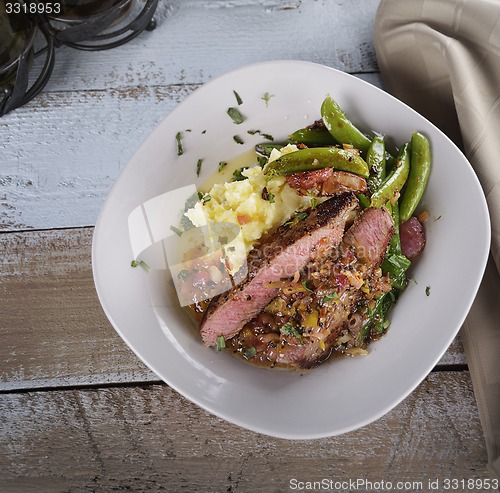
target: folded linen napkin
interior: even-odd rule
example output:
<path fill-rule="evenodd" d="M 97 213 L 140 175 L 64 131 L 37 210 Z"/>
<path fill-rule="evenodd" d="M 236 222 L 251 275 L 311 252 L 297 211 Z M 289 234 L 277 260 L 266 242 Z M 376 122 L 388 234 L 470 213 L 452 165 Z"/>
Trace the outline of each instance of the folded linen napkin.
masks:
<path fill-rule="evenodd" d="M 465 349 L 486 442 L 490 471 L 500 477 L 500 247 L 500 2 L 488 0 L 381 0 L 375 23 L 375 47 L 380 69 L 388 90 L 432 121 L 463 149 L 480 180 L 488 203 L 492 226 L 491 254 L 484 279 L 472 308 L 460 333 Z"/>

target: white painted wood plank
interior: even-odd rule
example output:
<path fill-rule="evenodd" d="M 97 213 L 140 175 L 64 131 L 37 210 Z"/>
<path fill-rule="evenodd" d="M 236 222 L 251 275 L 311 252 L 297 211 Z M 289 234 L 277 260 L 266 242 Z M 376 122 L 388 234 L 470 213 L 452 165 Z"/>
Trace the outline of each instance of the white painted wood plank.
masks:
<path fill-rule="evenodd" d="M 173 86 L 141 87 L 98 91 L 43 93 L 38 99 L 0 119 L 0 146 L 2 150 L 2 165 L 0 169 L 0 230 L 6 231 L 87 226 L 94 225 L 105 198 L 120 172 L 149 133 L 177 105 L 199 85 L 175 85 Z M 380 85 L 379 74 L 369 74 L 362 77 L 372 83 Z"/>
<path fill-rule="evenodd" d="M 7 115 L 0 122 L 0 138 L 3 142 L 2 165 L 0 172 L 0 229 L 7 230 L 93 225 L 106 196 L 121 170 L 145 138 L 167 113 L 193 89 L 193 85 L 149 88 L 145 87 L 121 90 L 47 93 L 40 95 L 38 100 Z"/>
<path fill-rule="evenodd" d="M 46 91 L 118 88 L 145 85 L 161 85 L 203 83 L 213 77 L 246 64 L 267 60 L 288 59 L 309 60 L 350 72 L 364 72 L 378 70 L 373 45 L 374 18 L 380 0 L 352 0 L 348 2 L 340 0 L 243 0 L 222 1 L 202 0 L 160 0 L 157 12 L 158 27 L 152 32 L 146 32 L 123 47 L 97 53 L 84 52 L 65 47 L 57 49 L 55 70 Z"/>

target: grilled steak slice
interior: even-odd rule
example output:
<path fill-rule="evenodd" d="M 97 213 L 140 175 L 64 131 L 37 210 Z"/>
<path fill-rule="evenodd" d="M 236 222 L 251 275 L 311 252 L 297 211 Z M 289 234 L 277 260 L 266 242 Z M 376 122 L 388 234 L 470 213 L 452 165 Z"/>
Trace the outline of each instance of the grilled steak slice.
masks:
<path fill-rule="evenodd" d="M 367 185 L 366 180 L 362 177 L 352 173 L 343 171 L 337 171 L 332 168 L 325 168 L 317 170 L 294 173 L 286 175 L 287 183 L 293 188 L 297 190 L 299 194 L 304 195 L 329 196 L 344 192 L 363 193 L 367 191 Z"/>
<path fill-rule="evenodd" d="M 260 242 L 248 255 L 248 275 L 244 281 L 229 291 L 212 300 L 200 324 L 200 333 L 206 346 L 215 346 L 218 337 L 231 338 L 241 330 L 245 323 L 254 318 L 276 295 L 279 289 L 271 283 L 295 276 L 295 272 L 300 272 L 313 256 L 318 245 L 324 243 L 332 247 L 338 246 L 342 238 L 347 220 L 358 203 L 356 197 L 350 193 L 344 193 L 329 199 L 308 212 L 308 216 L 300 220 L 300 216 L 280 227 L 272 234 Z"/>
<path fill-rule="evenodd" d="M 379 267 L 389 244 L 393 231 L 393 219 L 386 208 L 364 210 L 344 236 L 340 248 L 326 257 L 320 257 L 308 265 L 302 272 L 299 280 L 282 288 L 275 299 L 266 307 L 266 311 L 248 324 L 231 342 L 232 348 L 252 357 L 255 362 L 269 362 L 273 365 L 305 369 L 316 366 L 329 357 L 332 351 L 346 349 L 342 344 L 355 338 L 362 327 L 363 310 L 370 301 L 391 289 L 389 277 L 383 276 Z"/>
<path fill-rule="evenodd" d="M 354 250 L 357 259 L 368 266 L 379 265 L 382 261 L 386 252 L 387 246 L 391 238 L 394 231 L 394 224 L 391 216 L 386 208 L 377 209 L 375 208 L 368 208 L 359 216 L 351 228 L 346 233 L 343 242 L 343 246 Z"/>

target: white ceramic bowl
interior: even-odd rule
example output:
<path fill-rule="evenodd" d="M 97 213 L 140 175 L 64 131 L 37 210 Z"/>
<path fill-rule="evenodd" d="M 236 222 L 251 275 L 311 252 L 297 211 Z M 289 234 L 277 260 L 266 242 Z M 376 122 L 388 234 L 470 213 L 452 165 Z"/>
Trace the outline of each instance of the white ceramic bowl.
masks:
<path fill-rule="evenodd" d="M 416 112 L 381 90 L 359 79 L 330 68 L 306 62 L 276 61 L 247 66 L 213 80 L 197 90 L 168 115 L 143 144 L 127 165 L 106 200 L 95 229 L 93 248 L 93 267 L 95 283 L 102 306 L 115 329 L 143 362 L 179 393 L 208 411 L 242 427 L 276 437 L 302 439 L 336 435 L 361 427 L 384 415 L 402 400 L 424 379 L 446 350 L 461 326 L 474 298 L 484 271 L 489 249 L 490 231 L 486 202 L 478 180 L 466 158 L 444 134 Z M 371 346 L 367 357 L 335 359 L 307 373 L 257 368 L 225 352 L 218 353 L 204 346 L 166 281 L 166 271 L 134 269 L 129 266 L 132 257 L 127 220 L 132 210 L 153 197 L 183 186 L 200 183 L 217 169 L 218 162 L 228 160 L 253 147 L 263 137 L 246 134 L 247 129 L 258 129 L 279 139 L 319 118 L 320 104 L 329 92 L 360 128 L 384 133 L 391 144 L 397 146 L 409 140 L 412 131 L 417 130 L 428 136 L 432 147 L 433 169 L 422 204 L 432 215 L 426 226 L 428 243 L 425 251 L 412 268 L 410 284 L 391 314 L 392 324 L 386 336 Z M 244 100 L 239 109 L 248 119 L 237 126 L 226 113 L 228 107 L 236 105 L 234 90 Z M 176 133 L 184 131 L 184 154 L 177 156 Z M 201 176 L 196 176 L 196 162 L 203 157 Z M 236 133 L 245 139 L 244 145 L 237 144 L 232 138 Z"/>

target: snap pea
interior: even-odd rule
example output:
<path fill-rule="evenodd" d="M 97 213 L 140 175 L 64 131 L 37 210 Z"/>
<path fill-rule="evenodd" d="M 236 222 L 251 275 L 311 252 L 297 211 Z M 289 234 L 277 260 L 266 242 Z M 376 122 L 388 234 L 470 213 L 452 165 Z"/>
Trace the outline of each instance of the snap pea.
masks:
<path fill-rule="evenodd" d="M 289 135 L 289 141 L 297 143 L 302 143 L 306 145 L 311 147 L 316 146 L 316 147 L 334 145 L 338 143 L 333 137 L 325 126 L 310 126 L 298 130 Z"/>
<path fill-rule="evenodd" d="M 329 94 L 324 100 L 321 107 L 321 116 L 326 127 L 335 140 L 342 144 L 350 144 L 366 153 L 372 141 L 366 136 L 349 120 L 344 112 Z"/>
<path fill-rule="evenodd" d="M 401 254 L 401 245 L 399 227 L 400 222 L 399 205 L 397 201 L 393 204 L 387 204 L 387 208 L 391 213 L 393 219 L 394 225 L 394 231 L 389 248 L 389 253 Z"/>
<path fill-rule="evenodd" d="M 371 207 L 370 206 L 370 200 L 365 194 L 361 193 L 360 193 L 356 195 L 360 204 L 363 209 Z"/>
<path fill-rule="evenodd" d="M 283 155 L 276 160 L 269 163 L 263 171 L 267 174 L 284 174 L 330 168 L 351 172 L 360 175 L 364 177 L 368 177 L 369 172 L 367 163 L 358 155 L 345 149 L 317 147 L 302 149 Z"/>
<path fill-rule="evenodd" d="M 408 180 L 402 196 L 400 208 L 400 222 L 402 223 L 406 221 L 411 217 L 418 205 L 424 192 L 430 174 L 431 166 L 431 158 L 430 145 L 428 139 L 422 134 L 418 132 L 412 132 L 411 147 L 410 170 Z"/>
<path fill-rule="evenodd" d="M 397 199 L 401 190 L 406 182 L 408 177 L 410 165 L 410 143 L 405 143 L 401 148 L 399 152 L 393 169 L 380 186 L 372 195 L 371 200 L 371 207 L 380 207 L 386 203 L 391 202 Z"/>
<path fill-rule="evenodd" d="M 366 157 L 366 161 L 369 167 L 370 175 L 367 180 L 368 187 L 372 191 L 377 190 L 384 179 L 386 174 L 386 159 L 385 142 L 383 136 L 375 136 L 372 141 L 368 149 Z"/>

